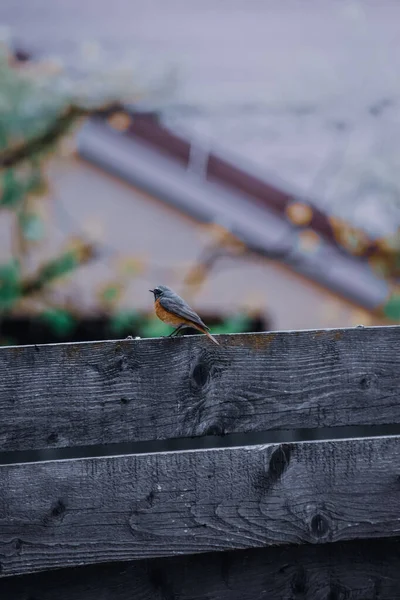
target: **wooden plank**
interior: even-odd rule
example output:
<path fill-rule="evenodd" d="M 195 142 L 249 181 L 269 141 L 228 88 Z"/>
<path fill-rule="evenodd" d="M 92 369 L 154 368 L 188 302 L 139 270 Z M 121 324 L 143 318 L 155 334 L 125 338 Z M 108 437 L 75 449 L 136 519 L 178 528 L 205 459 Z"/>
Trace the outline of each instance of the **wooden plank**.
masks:
<path fill-rule="evenodd" d="M 400 535 L 400 436 L 383 438 L 284 444 L 137 455 L 6 465 L 0 466 L 0 567 L 3 575 L 19 574 L 44 569 L 104 562 L 292 543 L 319 543 Z"/>
<path fill-rule="evenodd" d="M 374 425 L 400 423 L 400 326 L 335 330 L 308 331 L 220 336 L 221 347 L 216 346 L 203 336 L 187 336 L 181 339 L 156 339 L 1 348 L 0 353 L 0 451 L 91 445 L 255 431 L 357 425 Z"/>
<path fill-rule="evenodd" d="M 391 540 L 329 544 L 318 546 L 291 546 L 157 559 L 59 570 L 24 576 L 0 579 L 0 597 L 12 600 L 36 599 L 41 600 L 164 600 L 252 600 L 256 599 L 275 600 L 301 599 L 306 600 L 343 600 L 360 599 L 400 600 L 400 542 Z"/>

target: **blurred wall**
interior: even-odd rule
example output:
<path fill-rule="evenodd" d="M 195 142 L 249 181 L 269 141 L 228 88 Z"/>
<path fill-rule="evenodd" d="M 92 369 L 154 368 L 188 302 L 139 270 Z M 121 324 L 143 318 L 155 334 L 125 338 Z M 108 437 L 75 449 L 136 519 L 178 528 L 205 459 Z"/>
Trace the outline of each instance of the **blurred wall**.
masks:
<path fill-rule="evenodd" d="M 341 201 L 351 209 L 352 190 L 370 176 L 377 158 L 399 141 L 400 54 L 398 48 L 400 5 L 397 0 L 333 2 L 290 0 L 284 3 L 255 0 L 147 0 L 82 1 L 78 0 L 1 0 L 0 24 L 12 26 L 16 40 L 33 52 L 59 55 L 72 67 L 93 56 L 91 41 L 98 41 L 116 62 L 138 62 L 138 85 L 176 66 L 179 78 L 173 95 L 154 95 L 153 103 L 162 108 L 164 120 L 227 148 L 269 170 L 330 209 L 329 201 Z M 126 185 L 82 163 L 73 161 L 52 167 L 53 215 L 58 230 L 47 243 L 55 249 L 67 233 L 77 230 L 60 208 L 64 206 L 80 226 L 93 219 L 93 212 L 105 225 L 104 242 L 121 252 L 142 256 L 152 263 L 167 264 L 177 265 L 178 274 L 171 284 L 179 280 L 179 260 L 190 261 L 196 258 L 205 240 L 195 224 L 155 200 L 151 200 Z M 269 308 L 275 328 L 332 326 L 366 322 L 370 318 L 278 266 L 261 260 L 256 264 L 236 263 L 215 274 L 197 300 L 204 310 L 232 310 L 247 300 Z M 93 286 L 112 274 L 113 260 L 104 258 L 100 264 L 82 269 L 64 290 L 91 308 Z M 394 222 L 374 184 L 366 209 L 358 210 L 358 219 L 374 227 L 382 221 L 382 229 Z M 128 302 L 140 308 L 151 308 L 146 291 L 155 281 L 142 278 L 132 285 Z M 0 222 L 0 251 L 5 253 L 10 224 Z M 351 157 L 351 169 L 345 173 L 345 190 L 337 183 L 342 165 Z M 83 43 L 88 44 L 82 57 L 78 47 Z M 107 64 L 100 53 L 100 63 L 104 69 Z M 166 236 L 160 236 L 161 223 Z"/>

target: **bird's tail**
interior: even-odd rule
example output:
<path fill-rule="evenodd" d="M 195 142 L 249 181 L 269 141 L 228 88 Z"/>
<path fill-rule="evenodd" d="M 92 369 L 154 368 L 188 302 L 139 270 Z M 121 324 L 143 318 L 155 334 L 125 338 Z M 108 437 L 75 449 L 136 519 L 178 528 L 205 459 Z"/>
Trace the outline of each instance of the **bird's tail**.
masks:
<path fill-rule="evenodd" d="M 220 345 L 218 341 L 213 337 L 209 331 L 205 330 L 204 332 L 207 336 L 207 337 L 211 339 L 215 344 Z"/>

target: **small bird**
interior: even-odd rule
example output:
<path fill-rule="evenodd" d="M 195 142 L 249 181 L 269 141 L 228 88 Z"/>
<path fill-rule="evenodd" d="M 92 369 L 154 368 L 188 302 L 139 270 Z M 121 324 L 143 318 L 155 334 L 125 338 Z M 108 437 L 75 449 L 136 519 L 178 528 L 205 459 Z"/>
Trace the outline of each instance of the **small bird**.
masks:
<path fill-rule="evenodd" d="M 219 342 L 209 333 L 209 329 L 201 319 L 187 303 L 171 289 L 163 285 L 159 285 L 152 290 L 148 290 L 154 294 L 155 311 L 158 318 L 167 324 L 176 328 L 169 336 L 175 335 L 181 330 L 185 328 L 194 328 L 203 333 L 212 340 L 215 344 L 219 345 Z"/>

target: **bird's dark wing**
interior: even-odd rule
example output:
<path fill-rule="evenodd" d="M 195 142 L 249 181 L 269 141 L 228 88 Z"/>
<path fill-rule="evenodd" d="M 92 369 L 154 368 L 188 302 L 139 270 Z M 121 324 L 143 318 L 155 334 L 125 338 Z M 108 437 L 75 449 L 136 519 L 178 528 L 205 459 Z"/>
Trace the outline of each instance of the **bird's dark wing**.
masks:
<path fill-rule="evenodd" d="M 167 311 L 179 316 L 200 326 L 207 330 L 210 330 L 204 323 L 194 310 L 178 295 L 174 294 L 173 296 L 162 296 L 159 301 L 161 306 Z"/>

